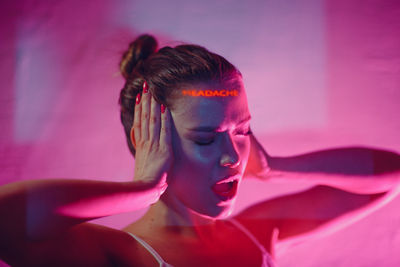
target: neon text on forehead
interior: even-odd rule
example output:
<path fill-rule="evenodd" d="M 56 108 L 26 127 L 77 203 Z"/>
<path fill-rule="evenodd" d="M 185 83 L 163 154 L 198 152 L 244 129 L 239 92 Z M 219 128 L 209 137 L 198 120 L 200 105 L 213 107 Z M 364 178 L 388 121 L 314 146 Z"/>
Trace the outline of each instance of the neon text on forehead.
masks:
<path fill-rule="evenodd" d="M 201 96 L 208 97 L 212 97 L 216 96 L 219 97 L 238 96 L 238 91 L 236 90 L 182 90 L 182 95 L 187 96 L 191 96 L 196 97 Z"/>

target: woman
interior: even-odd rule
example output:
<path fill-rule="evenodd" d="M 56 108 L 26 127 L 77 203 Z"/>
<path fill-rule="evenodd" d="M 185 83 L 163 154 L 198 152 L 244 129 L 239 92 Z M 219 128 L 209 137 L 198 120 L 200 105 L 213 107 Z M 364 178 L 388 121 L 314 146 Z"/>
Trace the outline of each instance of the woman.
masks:
<path fill-rule="evenodd" d="M 289 158 L 270 157 L 263 149 L 250 130 L 250 115 L 241 75 L 237 69 L 222 57 L 196 45 L 183 45 L 173 48 L 165 47 L 157 51 L 156 39 L 147 35 L 143 35 L 132 42 L 121 63 L 121 69 L 126 82 L 120 94 L 121 116 L 130 149 L 135 158 L 135 176 L 132 182 L 124 183 L 65 179 L 26 181 L 6 185 L 0 189 L 0 258 L 13 266 L 274 266 L 274 247 L 277 243 L 296 238 L 307 239 L 333 231 L 367 214 L 391 200 L 397 194 L 400 177 L 400 157 L 397 153 L 364 148 L 352 148 L 321 151 Z M 257 204 L 230 218 L 241 182 L 248 174 L 263 179 L 304 179 L 317 185 L 306 191 L 270 200 Z M 151 204 L 150 208 L 144 216 L 121 231 L 89 223 L 88 220 L 143 208 Z"/>

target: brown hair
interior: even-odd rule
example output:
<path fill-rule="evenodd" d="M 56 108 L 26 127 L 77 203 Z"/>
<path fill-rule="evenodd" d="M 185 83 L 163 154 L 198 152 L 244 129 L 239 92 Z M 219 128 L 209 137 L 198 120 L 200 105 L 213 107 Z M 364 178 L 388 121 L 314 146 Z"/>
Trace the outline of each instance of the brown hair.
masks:
<path fill-rule="evenodd" d="M 133 122 L 136 95 L 142 91 L 144 80 L 148 84 L 149 90 L 159 104 L 163 104 L 171 110 L 173 110 L 173 99 L 177 96 L 180 89 L 186 86 L 193 86 L 197 84 L 211 84 L 214 86 L 225 86 L 236 87 L 238 79 L 241 75 L 237 69 L 223 57 L 209 51 L 203 47 L 196 45 L 179 45 L 173 48 L 166 46 L 157 51 L 157 41 L 153 36 L 147 35 L 142 35 L 129 44 L 129 49 L 123 55 L 120 64 L 120 69 L 123 76 L 126 80 L 125 84 L 120 93 L 119 102 L 121 109 L 121 118 L 130 151 L 135 157 L 135 150 L 130 139 L 130 133 Z"/>

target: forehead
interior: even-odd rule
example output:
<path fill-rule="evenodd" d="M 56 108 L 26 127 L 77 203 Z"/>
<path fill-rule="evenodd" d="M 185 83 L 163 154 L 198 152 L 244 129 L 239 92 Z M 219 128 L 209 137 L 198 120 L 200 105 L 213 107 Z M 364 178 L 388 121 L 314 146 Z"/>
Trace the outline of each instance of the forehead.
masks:
<path fill-rule="evenodd" d="M 222 127 L 237 123 L 248 117 L 250 114 L 248 107 L 247 98 L 242 82 L 240 87 L 233 88 L 217 88 L 209 86 L 201 86 L 201 85 L 188 88 L 183 88 L 180 90 L 186 90 L 191 92 L 187 93 L 180 92 L 181 96 L 177 98 L 174 106 L 174 110 L 171 111 L 174 122 L 177 128 L 192 128 L 198 126 L 205 126 Z"/>

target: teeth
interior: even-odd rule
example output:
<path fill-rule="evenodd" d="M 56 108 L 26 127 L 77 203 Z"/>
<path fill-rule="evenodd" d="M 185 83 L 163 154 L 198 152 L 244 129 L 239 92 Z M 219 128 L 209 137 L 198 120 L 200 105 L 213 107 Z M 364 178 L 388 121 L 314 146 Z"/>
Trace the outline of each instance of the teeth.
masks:
<path fill-rule="evenodd" d="M 235 181 L 236 180 L 238 179 L 235 177 L 233 177 L 219 182 L 216 184 L 226 183 L 230 183 Z"/>

